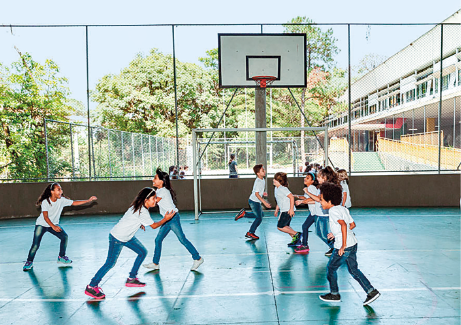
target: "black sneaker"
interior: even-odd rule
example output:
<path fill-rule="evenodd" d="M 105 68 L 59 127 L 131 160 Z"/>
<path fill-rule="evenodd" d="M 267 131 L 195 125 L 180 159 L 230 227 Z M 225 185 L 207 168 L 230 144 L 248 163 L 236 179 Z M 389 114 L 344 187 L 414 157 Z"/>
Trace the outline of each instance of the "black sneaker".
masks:
<path fill-rule="evenodd" d="M 245 209 L 243 208 L 236 214 L 235 218 L 235 222 L 236 221 L 245 216 Z"/>
<path fill-rule="evenodd" d="M 329 294 L 321 295 L 319 297 L 322 301 L 329 302 L 340 302 L 340 296 L 339 294 L 335 294 L 327 293 Z"/>
<path fill-rule="evenodd" d="M 326 255 L 324 256 L 331 257 L 332 254 L 334 249 L 332 248 L 324 254 Z"/>
<path fill-rule="evenodd" d="M 144 287 L 146 284 L 142 282 L 140 282 L 138 278 L 127 278 L 126 283 L 126 287 Z"/>
<path fill-rule="evenodd" d="M 105 295 L 100 287 L 94 286 L 96 287 L 92 287 L 88 285 L 87 286 L 85 290 L 85 294 L 93 298 L 98 299 L 104 299 L 105 297 Z"/>
<path fill-rule="evenodd" d="M 380 296 L 380 292 L 379 294 L 378 290 L 374 289 L 371 293 L 368 294 L 366 299 L 363 304 L 363 306 L 369 305 L 371 303 L 375 300 Z"/>

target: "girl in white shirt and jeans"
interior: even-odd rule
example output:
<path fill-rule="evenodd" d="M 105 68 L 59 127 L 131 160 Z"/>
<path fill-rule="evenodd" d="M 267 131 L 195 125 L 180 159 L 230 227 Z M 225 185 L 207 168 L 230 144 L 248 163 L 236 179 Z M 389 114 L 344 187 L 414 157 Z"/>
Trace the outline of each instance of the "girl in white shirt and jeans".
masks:
<path fill-rule="evenodd" d="M 157 198 L 156 200 L 160 210 L 160 214 L 164 216 L 167 211 L 172 211 L 175 213 L 172 219 L 161 227 L 155 240 L 155 247 L 153 259 L 153 263 L 145 264 L 143 266 L 149 269 L 158 270 L 163 241 L 171 230 L 175 233 L 178 239 L 185 247 L 189 252 L 191 254 L 194 261 L 190 271 L 195 271 L 202 264 L 204 260 L 190 241 L 186 237 L 182 229 L 180 221 L 180 216 L 175 204 L 176 194 L 172 188 L 168 174 L 159 169 L 157 169 L 155 178 L 153 180 L 153 186 L 157 188 Z"/>

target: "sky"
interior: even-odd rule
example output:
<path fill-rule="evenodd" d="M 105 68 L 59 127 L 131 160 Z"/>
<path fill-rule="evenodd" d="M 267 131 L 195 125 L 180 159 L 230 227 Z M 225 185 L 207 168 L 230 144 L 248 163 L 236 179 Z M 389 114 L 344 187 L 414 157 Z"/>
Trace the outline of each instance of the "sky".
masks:
<path fill-rule="evenodd" d="M 285 23 L 297 16 L 307 16 L 315 22 L 324 24 L 333 23 L 396 23 L 439 23 L 461 8 L 461 0 L 442 0 L 439 5 L 432 0 L 392 0 L 375 2 L 368 0 L 334 0 L 314 1 L 310 0 L 284 1 L 248 1 L 236 0 L 227 2 L 203 0 L 195 1 L 143 1 L 139 0 L 125 1 L 52 1 L 48 0 L 34 1 L 11 1 L 1 0 L 0 25 L 121 25 L 152 24 L 212 24 Z M 22 52 L 29 52 L 36 61 L 42 62 L 46 59 L 53 59 L 61 68 L 61 74 L 68 78 L 72 96 L 86 104 L 86 43 L 84 27 L 38 28 L 25 27 L 17 28 L 2 27 L 0 31 L 0 62 L 7 65 L 19 58 L 15 46 Z M 147 54 L 151 48 L 157 48 L 164 53 L 172 54 L 172 27 L 88 27 L 88 56 L 90 89 L 94 89 L 98 80 L 108 73 L 117 74 L 139 53 Z M 432 26 L 364 26 L 351 26 L 351 65 L 357 64 L 364 55 L 374 53 L 389 57 L 403 48 L 429 30 Z M 217 47 L 217 32 L 260 33 L 260 26 L 213 26 L 209 27 L 181 26 L 175 28 L 176 57 L 181 61 L 198 63 L 198 58 L 206 55 L 205 51 Z M 340 52 L 336 57 L 337 65 L 342 68 L 347 68 L 347 26 L 322 26 L 323 29 L 333 28 Z M 283 32 L 282 26 L 265 26 L 264 32 Z M 96 103 L 90 103 L 91 110 Z"/>

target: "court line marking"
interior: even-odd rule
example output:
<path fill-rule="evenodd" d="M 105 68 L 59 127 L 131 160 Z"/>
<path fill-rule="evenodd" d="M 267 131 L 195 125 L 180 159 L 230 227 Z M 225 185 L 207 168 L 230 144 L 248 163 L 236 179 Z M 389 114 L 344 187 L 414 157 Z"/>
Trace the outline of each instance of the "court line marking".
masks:
<path fill-rule="evenodd" d="M 130 297 L 107 297 L 100 301 L 113 301 L 148 300 L 172 299 L 191 298 L 203 298 L 226 297 L 264 296 L 294 295 L 305 294 L 320 294 L 329 292 L 329 290 L 317 290 L 295 291 L 280 291 L 276 290 L 274 291 L 239 293 L 220 293 L 196 295 L 174 295 L 154 296 L 130 298 Z M 49 299 L 31 298 L 0 298 L 1 302 L 69 302 L 99 301 L 88 298 L 67 298 L 61 299 L 53 298 Z M 422 287 L 418 288 L 399 288 L 379 289 L 380 292 L 405 292 L 428 291 L 450 291 L 461 290 L 461 287 L 436 287 L 428 289 L 427 287 Z M 352 289 L 347 290 L 341 290 L 341 293 L 355 293 L 356 291 Z"/>

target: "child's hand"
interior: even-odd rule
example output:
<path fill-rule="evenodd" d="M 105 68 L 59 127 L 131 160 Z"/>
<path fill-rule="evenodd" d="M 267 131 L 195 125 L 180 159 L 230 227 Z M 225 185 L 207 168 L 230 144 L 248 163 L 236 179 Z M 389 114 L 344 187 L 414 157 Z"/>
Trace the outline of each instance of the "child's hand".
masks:
<path fill-rule="evenodd" d="M 297 200 L 299 201 L 295 201 L 295 205 L 298 206 L 302 204 L 302 200 Z"/>
<path fill-rule="evenodd" d="M 164 217 L 166 220 L 169 220 L 173 218 L 176 213 L 176 212 L 172 210 L 172 211 L 166 213 Z"/>
<path fill-rule="evenodd" d="M 295 213 L 293 209 L 290 209 L 288 212 L 288 214 L 292 217 L 294 217 Z"/>
<path fill-rule="evenodd" d="M 145 231 L 145 227 L 142 225 L 141 224 L 140 228 Z"/>
<path fill-rule="evenodd" d="M 88 200 L 89 202 L 97 200 L 97 197 L 95 196 L 91 196 Z"/>
<path fill-rule="evenodd" d="M 62 230 L 60 226 L 59 225 L 55 225 L 51 228 L 56 232 L 62 232 Z"/>
<path fill-rule="evenodd" d="M 308 188 L 306 187 L 302 189 L 304 190 L 303 191 L 306 193 L 308 193 Z"/>
<path fill-rule="evenodd" d="M 278 212 L 279 211 L 275 210 L 274 215 L 274 217 L 277 217 L 278 216 Z"/>
<path fill-rule="evenodd" d="M 268 195 L 267 191 L 266 193 L 265 191 L 263 194 L 264 197 L 267 197 Z"/>
<path fill-rule="evenodd" d="M 333 240 L 335 237 L 332 233 L 328 233 L 327 235 L 327 239 L 329 240 Z"/>
<path fill-rule="evenodd" d="M 345 253 L 344 252 L 345 248 L 343 247 L 341 247 L 338 252 L 338 255 L 341 256 Z"/>
<path fill-rule="evenodd" d="M 267 209 L 270 209 L 271 207 L 271 205 L 267 202 L 264 203 L 264 204 Z"/>

